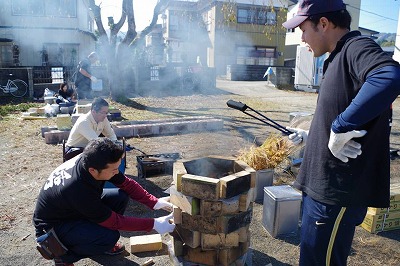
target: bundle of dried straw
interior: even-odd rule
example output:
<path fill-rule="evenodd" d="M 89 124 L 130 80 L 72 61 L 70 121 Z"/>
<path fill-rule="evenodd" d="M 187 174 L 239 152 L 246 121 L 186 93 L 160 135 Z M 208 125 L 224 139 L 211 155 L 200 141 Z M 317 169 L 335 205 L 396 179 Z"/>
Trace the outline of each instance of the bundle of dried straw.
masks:
<path fill-rule="evenodd" d="M 240 150 L 239 153 L 238 159 L 243 161 L 251 167 L 256 170 L 268 169 L 277 167 L 280 164 L 286 160 L 288 160 L 288 156 L 290 155 L 294 148 L 291 142 L 285 137 L 275 134 L 271 134 L 262 145 L 258 147 L 254 146 L 254 145 L 247 149 Z"/>

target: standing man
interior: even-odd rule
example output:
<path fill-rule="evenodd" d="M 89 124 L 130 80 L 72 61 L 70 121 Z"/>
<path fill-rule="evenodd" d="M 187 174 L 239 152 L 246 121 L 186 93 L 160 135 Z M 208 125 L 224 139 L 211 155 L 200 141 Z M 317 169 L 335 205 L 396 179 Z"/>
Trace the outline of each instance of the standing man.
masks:
<path fill-rule="evenodd" d="M 130 198 L 139 202 L 154 210 L 161 209 L 172 211 L 172 204 L 162 198 L 158 199 L 150 194 L 135 181 L 123 175 L 118 169 L 124 150 L 108 138 L 98 138 L 90 141 L 82 154 L 62 164 L 53 171 L 42 188 L 37 200 L 33 218 L 38 244 L 38 249 L 42 255 L 48 259 L 54 259 L 56 265 L 69 265 L 83 258 L 103 254 L 114 255 L 122 252 L 125 248 L 118 240 L 120 236 L 119 230 L 130 231 L 149 231 L 153 229 L 162 234 L 173 231 L 175 227 L 172 218 L 172 214 L 157 218 L 140 218 L 124 216 L 124 212 Z M 58 241 L 42 241 L 48 234 L 58 237 Z M 105 180 L 110 182 L 119 188 L 104 189 Z M 63 253 L 57 248 L 61 245 L 65 246 Z"/>
<path fill-rule="evenodd" d="M 102 98 L 95 98 L 92 103 L 91 110 L 87 113 L 79 117 L 72 128 L 66 143 L 65 158 L 67 160 L 81 153 L 86 146 L 90 140 L 94 139 L 100 136 L 100 134 L 111 139 L 113 141 L 117 141 L 116 135 L 112 128 L 110 123 L 107 118 L 109 107 L 109 103 Z"/>
<path fill-rule="evenodd" d="M 77 89 L 79 99 L 83 99 L 87 98 L 89 99 L 93 98 L 92 93 L 91 86 L 91 82 L 97 82 L 97 78 L 96 77 L 92 75 L 91 65 L 95 63 L 98 59 L 97 55 L 95 52 L 91 52 L 88 57 L 79 62 L 77 74 L 75 82 L 75 85 Z"/>
<path fill-rule="evenodd" d="M 294 186 L 303 192 L 303 204 L 300 251 L 300 265 L 346 265 L 356 226 L 362 222 L 368 207 L 389 207 L 390 176 L 389 167 L 389 130 L 390 106 L 400 92 L 400 66 L 390 57 L 370 38 L 361 36 L 359 31 L 350 31 L 351 18 L 342 0 L 300 0 L 297 15 L 282 24 L 288 29 L 299 27 L 302 32 L 302 40 L 313 50 L 315 58 L 330 52 L 324 64 L 322 82 L 320 86 L 317 105 L 309 132 L 293 128 L 294 133 L 288 137 L 298 144 L 307 139 L 303 161 Z"/>

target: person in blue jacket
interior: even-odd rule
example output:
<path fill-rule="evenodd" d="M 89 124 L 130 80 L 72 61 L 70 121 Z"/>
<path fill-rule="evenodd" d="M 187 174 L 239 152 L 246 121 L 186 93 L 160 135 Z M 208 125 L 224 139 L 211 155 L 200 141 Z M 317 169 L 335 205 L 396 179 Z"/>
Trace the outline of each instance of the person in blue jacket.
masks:
<path fill-rule="evenodd" d="M 315 58 L 330 52 L 324 63 L 322 82 L 320 86 L 316 109 L 309 131 L 291 127 L 293 133 L 289 137 L 296 145 L 306 141 L 304 157 L 294 186 L 303 192 L 303 206 L 299 265 L 346 265 L 356 226 L 362 223 L 368 207 L 389 207 L 390 172 L 389 166 L 390 162 L 389 143 L 390 128 L 389 121 L 391 117 L 390 106 L 400 92 L 400 68 L 398 63 L 382 51 L 381 47 L 370 38 L 361 35 L 360 31 L 350 31 L 351 17 L 342 0 L 300 0 L 297 15 L 282 24 L 285 28 L 291 29 L 299 27 L 302 32 L 302 39 L 314 53 Z"/>

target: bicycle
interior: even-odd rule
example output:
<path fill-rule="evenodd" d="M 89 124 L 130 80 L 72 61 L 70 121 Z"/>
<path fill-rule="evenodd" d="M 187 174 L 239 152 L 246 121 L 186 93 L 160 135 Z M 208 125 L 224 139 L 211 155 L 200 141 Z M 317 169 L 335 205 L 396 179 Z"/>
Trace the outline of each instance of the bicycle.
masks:
<path fill-rule="evenodd" d="M 22 97 L 27 93 L 28 89 L 28 85 L 23 80 L 17 79 L 13 79 L 15 80 L 8 79 L 7 84 L 5 85 L 0 85 L 0 89 L 5 93 L 9 93 L 15 97 Z"/>

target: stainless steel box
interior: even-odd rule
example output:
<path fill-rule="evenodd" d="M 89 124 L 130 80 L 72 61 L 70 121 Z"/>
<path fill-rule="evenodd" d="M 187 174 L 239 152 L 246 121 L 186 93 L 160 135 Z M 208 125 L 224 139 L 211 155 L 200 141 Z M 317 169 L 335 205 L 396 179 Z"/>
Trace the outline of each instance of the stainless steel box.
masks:
<path fill-rule="evenodd" d="M 280 186 L 270 186 L 264 188 L 263 216 L 262 221 L 264 228 L 274 237 L 291 234 L 297 234 L 300 213 L 301 201 L 301 193 L 288 185 L 282 185 Z"/>
<path fill-rule="evenodd" d="M 258 202 L 262 203 L 264 198 L 264 187 L 272 186 L 273 183 L 274 169 L 264 169 L 262 170 L 257 170 L 256 173 L 256 177 L 255 196 L 255 201 Z"/>

